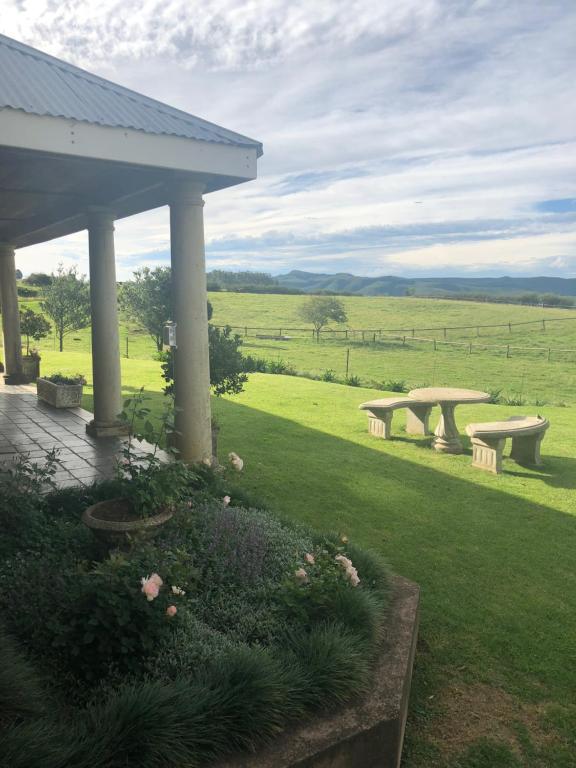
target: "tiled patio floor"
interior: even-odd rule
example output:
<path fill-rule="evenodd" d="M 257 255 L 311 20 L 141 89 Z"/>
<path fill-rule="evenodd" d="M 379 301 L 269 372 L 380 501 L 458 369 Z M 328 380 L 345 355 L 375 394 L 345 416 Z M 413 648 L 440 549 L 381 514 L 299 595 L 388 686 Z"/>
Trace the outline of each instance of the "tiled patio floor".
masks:
<path fill-rule="evenodd" d="M 0 376 L 0 463 L 10 462 L 20 454 L 29 454 L 32 460 L 41 460 L 49 449 L 56 448 L 61 462 L 54 479 L 61 486 L 87 484 L 112 476 L 116 458 L 123 442 L 121 438 L 94 439 L 86 434 L 85 427 L 92 418 L 92 414 L 82 408 L 66 409 L 56 409 L 37 400 L 35 386 L 6 386 Z"/>

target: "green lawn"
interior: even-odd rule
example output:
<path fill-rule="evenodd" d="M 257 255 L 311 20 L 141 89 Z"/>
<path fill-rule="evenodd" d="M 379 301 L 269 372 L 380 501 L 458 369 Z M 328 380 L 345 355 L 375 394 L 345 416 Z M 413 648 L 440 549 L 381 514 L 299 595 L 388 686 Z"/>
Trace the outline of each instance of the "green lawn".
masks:
<path fill-rule="evenodd" d="M 307 333 L 284 342 L 256 339 L 254 330 L 244 340 L 244 353 L 270 360 L 283 359 L 297 370 L 319 375 L 329 369 L 344 379 L 349 349 L 349 373 L 358 376 L 365 385 L 400 379 L 411 387 L 425 384 L 444 385 L 450 384 L 490 390 L 503 390 L 504 395 L 520 395 L 529 402 L 576 403 L 576 353 L 559 352 L 563 349 L 576 349 L 576 321 L 554 319 L 576 316 L 576 311 L 454 301 L 383 297 L 343 297 L 351 328 L 423 327 L 536 321 L 536 325 L 482 330 L 479 338 L 476 330 L 447 331 L 447 340 L 474 344 L 470 355 L 467 347 L 453 347 L 442 344 L 444 332 L 423 331 L 421 335 L 438 338 L 436 352 L 432 342 L 413 341 L 409 333 L 405 344 L 387 339 L 363 343 L 360 337 L 354 340 L 324 340 L 317 345 Z M 297 311 L 305 297 L 299 296 L 211 293 L 210 298 L 214 308 L 213 323 L 240 326 L 262 326 L 275 333 L 288 327 L 303 327 Z M 120 344 L 122 356 L 132 359 L 153 359 L 156 352 L 152 339 L 143 331 L 123 317 L 120 326 Z M 90 352 L 90 329 L 85 329 L 66 336 L 65 352 Z M 56 350 L 56 340 L 52 336 L 38 345 L 42 353 Z M 480 344 L 494 344 L 502 346 L 500 350 L 481 349 Z M 509 344 L 522 349 L 512 349 L 508 358 L 504 346 Z M 39 302 L 21 302 L 36 310 Z M 528 347 L 542 347 L 545 351 L 529 351 Z M 553 349 L 548 362 L 548 348 Z"/>
<path fill-rule="evenodd" d="M 395 441 L 382 442 L 367 435 L 365 415 L 357 410 L 357 404 L 376 395 L 375 391 L 281 376 L 253 375 L 242 395 L 214 401 L 214 412 L 221 426 L 220 457 L 233 449 L 246 460 L 242 484 L 283 514 L 322 529 L 336 529 L 382 553 L 395 570 L 420 583 L 422 590 L 422 617 L 405 757 L 405 768 L 573 768 L 576 749 L 576 567 L 576 457 L 574 451 L 575 409 L 545 406 L 538 409 L 552 424 L 543 444 L 544 468 L 532 471 L 505 460 L 505 474 L 496 477 L 471 468 L 469 453 L 458 457 L 432 453 L 425 438 L 407 437 L 402 430 L 403 414 L 395 416 Z M 123 363 L 125 393 L 145 385 L 159 409 L 162 400 L 157 362 L 128 360 Z M 458 423 L 504 417 L 519 410 L 503 406 L 481 405 L 458 408 Z M 64 367 L 58 352 L 45 354 L 44 369 L 89 370 L 89 356 L 66 354 Z"/>

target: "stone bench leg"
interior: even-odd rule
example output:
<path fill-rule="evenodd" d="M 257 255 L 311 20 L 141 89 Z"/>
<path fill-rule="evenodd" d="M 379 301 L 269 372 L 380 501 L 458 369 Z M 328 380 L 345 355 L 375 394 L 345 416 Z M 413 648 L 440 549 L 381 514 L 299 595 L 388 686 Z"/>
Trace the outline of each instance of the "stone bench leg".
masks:
<path fill-rule="evenodd" d="M 540 466 L 542 463 L 540 453 L 540 446 L 545 434 L 546 433 L 542 432 L 534 435 L 512 437 L 511 458 L 519 464 L 530 464 Z"/>
<path fill-rule="evenodd" d="M 368 430 L 371 435 L 387 440 L 391 439 L 391 428 L 393 413 L 391 410 L 390 412 L 386 413 L 379 417 L 369 414 L 368 419 Z"/>
<path fill-rule="evenodd" d="M 473 451 L 472 466 L 497 474 L 502 473 L 502 459 L 505 442 L 505 438 L 501 438 L 481 440 L 472 436 L 471 440 Z"/>
<path fill-rule="evenodd" d="M 432 410 L 432 406 L 426 405 L 415 405 L 407 407 L 406 424 L 406 430 L 407 434 L 416 435 L 427 435 L 431 434 L 429 427 L 429 418 Z"/>

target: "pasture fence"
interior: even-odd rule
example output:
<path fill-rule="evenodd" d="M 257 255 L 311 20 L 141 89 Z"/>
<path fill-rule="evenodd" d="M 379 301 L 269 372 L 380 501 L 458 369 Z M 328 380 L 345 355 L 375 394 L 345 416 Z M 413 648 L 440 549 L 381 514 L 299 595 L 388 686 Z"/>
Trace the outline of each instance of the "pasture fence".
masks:
<path fill-rule="evenodd" d="M 323 339 L 347 341 L 359 341 L 372 344 L 387 343 L 396 343 L 404 347 L 423 344 L 436 351 L 443 348 L 463 349 L 471 356 L 474 352 L 490 352 L 494 354 L 502 354 L 509 358 L 520 355 L 535 354 L 549 361 L 570 358 L 576 362 L 576 348 L 562 348 L 549 345 L 534 345 L 530 346 L 507 344 L 494 344 L 478 341 L 482 336 L 482 331 L 500 329 L 511 335 L 517 327 L 529 330 L 530 325 L 543 332 L 547 331 L 552 323 L 575 322 L 576 316 L 556 318 L 542 318 L 537 320 L 465 325 L 391 328 L 325 328 L 317 331 L 313 328 L 307 327 L 228 325 L 214 325 L 219 328 L 229 328 L 246 338 L 277 340 L 289 340 L 288 333 L 299 338 L 311 338 L 316 341 Z M 475 335 L 475 340 L 448 340 L 448 333 L 470 331 Z M 434 332 L 441 336 L 422 336 L 427 332 Z"/>

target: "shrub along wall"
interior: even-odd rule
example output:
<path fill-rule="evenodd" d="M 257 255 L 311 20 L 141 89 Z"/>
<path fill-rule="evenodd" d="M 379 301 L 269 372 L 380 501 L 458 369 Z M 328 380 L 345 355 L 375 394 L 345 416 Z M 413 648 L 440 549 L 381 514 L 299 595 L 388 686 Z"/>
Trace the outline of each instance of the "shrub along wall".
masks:
<path fill-rule="evenodd" d="M 117 495 L 118 487 L 111 481 L 86 489 L 66 489 L 42 497 L 39 486 L 4 483 L 0 503 L 0 519 L 6 532 L 0 547 L 0 609 L 4 624 L 0 638 L 5 666 L 0 673 L 0 766 L 14 768 L 202 766 L 228 752 L 256 747 L 310 712 L 327 710 L 366 690 L 383 629 L 389 582 L 386 570 L 379 560 L 338 535 L 325 536 L 282 522 L 269 512 L 243 507 L 247 500 L 224 478 L 206 469 L 190 472 L 186 492 L 177 514 L 154 541 L 135 543 L 129 551 L 102 556 L 100 546 L 78 519 L 88 504 Z M 151 577 L 163 581 L 152 600 L 146 589 Z"/>

